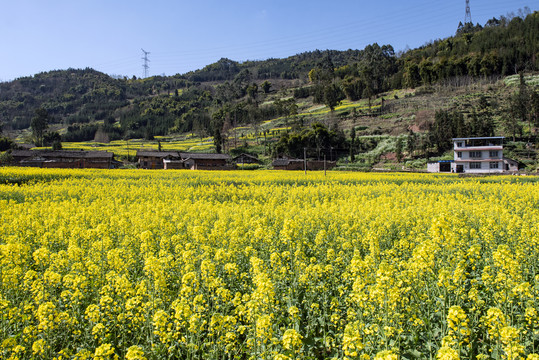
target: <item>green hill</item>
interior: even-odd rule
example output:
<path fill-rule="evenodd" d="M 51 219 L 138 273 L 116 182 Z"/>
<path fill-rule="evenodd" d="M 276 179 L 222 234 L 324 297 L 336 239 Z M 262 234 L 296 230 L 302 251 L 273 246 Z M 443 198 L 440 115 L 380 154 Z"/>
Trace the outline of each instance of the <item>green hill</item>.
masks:
<path fill-rule="evenodd" d="M 224 58 L 197 71 L 167 77 L 135 78 L 115 78 L 91 69 L 57 70 L 0 83 L 0 117 L 5 135 L 31 141 L 29 128 L 37 109 L 44 108 L 49 114 L 49 131 L 58 132 L 64 143 L 97 140 L 104 142 L 125 139 L 177 138 L 190 136 L 224 138 L 222 146 L 228 150 L 238 147 L 253 147 L 252 151 L 262 152 L 258 136 L 265 135 L 265 144 L 263 152 L 290 153 L 290 148 L 274 129 L 287 129 L 289 140 L 302 142 L 314 123 L 322 123 L 328 131 L 339 132 L 338 142 L 345 138 L 344 130 L 354 129 L 361 136 L 393 136 L 393 144 L 380 153 L 395 151 L 396 136 L 405 136 L 411 131 L 426 138 L 436 124 L 437 109 L 461 114 L 470 127 L 478 116 L 489 115 L 490 128 L 496 132 L 527 141 L 535 139 L 534 110 L 524 115 L 509 112 L 513 94 L 522 92 L 518 86 L 498 82 L 503 78 L 524 72 L 530 75 L 539 70 L 539 13 L 535 12 L 523 18 L 492 18 L 484 26 L 468 24 L 459 27 L 455 36 L 434 41 L 419 48 L 396 55 L 391 45 L 372 44 L 361 50 L 336 51 L 332 50 L 306 52 L 283 59 L 239 62 Z M 422 145 L 417 146 L 424 146 L 423 157 L 440 154 L 443 149 L 432 142 Z M 225 143 L 231 136 L 232 129 L 243 128 L 244 139 L 239 143 L 236 133 L 233 145 Z M 531 77 L 526 80 L 529 105 L 537 88 Z M 341 156 L 357 150 L 352 143 L 338 145 Z M 378 147 L 373 140 L 366 141 L 357 151 L 368 152 Z M 509 129 L 507 117 L 517 118 L 513 130 Z M 379 156 L 373 156 L 369 163 L 377 162 Z M 421 154 L 417 148 L 411 154 Z"/>

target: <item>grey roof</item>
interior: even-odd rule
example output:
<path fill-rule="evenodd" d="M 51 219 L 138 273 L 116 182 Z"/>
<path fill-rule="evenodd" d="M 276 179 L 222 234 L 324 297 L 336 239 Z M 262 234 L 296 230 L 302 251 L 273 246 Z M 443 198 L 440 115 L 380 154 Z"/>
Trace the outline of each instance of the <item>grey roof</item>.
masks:
<path fill-rule="evenodd" d="M 284 166 L 288 165 L 293 162 L 302 162 L 305 160 L 298 159 L 280 158 L 276 158 L 278 159 L 274 159 L 272 163 L 273 166 Z"/>
<path fill-rule="evenodd" d="M 226 160 L 230 159 L 230 156 L 226 154 L 208 153 L 180 153 L 182 159 L 187 160 L 185 159 L 202 160 L 208 159 L 221 160 Z"/>
<path fill-rule="evenodd" d="M 272 165 L 275 166 L 285 166 L 289 164 L 289 159 L 275 159 L 272 161 Z"/>
<path fill-rule="evenodd" d="M 259 161 L 259 159 L 255 156 L 249 154 L 243 153 L 241 154 L 236 156 L 232 159 L 234 160 L 238 159 L 242 157 L 250 158 L 254 160 Z"/>
<path fill-rule="evenodd" d="M 178 158 L 180 157 L 179 152 L 175 151 L 164 151 L 142 150 L 137 150 L 137 152 L 136 156 L 139 157 L 148 157 L 165 158 L 167 157 Z"/>
<path fill-rule="evenodd" d="M 518 164 L 518 161 L 511 158 L 505 157 L 503 157 L 503 160 L 505 160 L 509 162 L 514 162 L 512 163 Z"/>
<path fill-rule="evenodd" d="M 213 159 L 226 160 L 230 159 L 230 156 L 226 154 L 206 153 L 187 153 L 175 151 L 163 151 L 141 150 L 137 150 L 137 157 L 145 157 L 168 158 L 180 158 L 184 160 L 189 159 L 197 160 L 200 159 Z"/>
<path fill-rule="evenodd" d="M 39 151 L 27 150 L 13 150 L 11 154 L 14 157 L 30 157 L 39 156 L 40 154 L 40 152 Z"/>
<path fill-rule="evenodd" d="M 57 159 L 61 158 L 66 159 L 79 159 L 83 158 L 88 159 L 100 159 L 104 158 L 108 159 L 112 159 L 114 155 L 112 152 L 104 151 L 87 151 L 65 150 L 58 150 L 54 151 L 48 150 L 15 150 L 11 153 L 13 157 L 20 157 L 24 158 L 39 157 L 47 159 L 55 158 Z"/>
<path fill-rule="evenodd" d="M 452 141 L 464 140 L 479 139 L 502 139 L 506 138 L 502 136 L 499 136 L 495 137 L 476 137 L 458 138 L 452 138 Z"/>

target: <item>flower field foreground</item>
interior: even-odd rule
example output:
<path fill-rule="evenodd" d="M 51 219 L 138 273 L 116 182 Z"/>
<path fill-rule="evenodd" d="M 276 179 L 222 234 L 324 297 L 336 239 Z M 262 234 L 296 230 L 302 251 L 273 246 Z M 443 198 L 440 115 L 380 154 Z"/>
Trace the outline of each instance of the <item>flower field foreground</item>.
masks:
<path fill-rule="evenodd" d="M 327 173 L 275 172 L 116 171 L 1 168 L 0 173 L 0 359 L 329 359 L 538 359 L 539 348 L 539 188 L 534 178 L 498 177 L 464 180 L 451 175 Z"/>

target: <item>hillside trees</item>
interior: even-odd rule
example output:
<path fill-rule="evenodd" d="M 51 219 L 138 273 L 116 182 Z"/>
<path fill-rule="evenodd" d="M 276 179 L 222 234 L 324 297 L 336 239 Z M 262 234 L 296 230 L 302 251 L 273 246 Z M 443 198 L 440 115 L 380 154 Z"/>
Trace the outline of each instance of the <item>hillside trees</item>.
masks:
<path fill-rule="evenodd" d="M 347 144 L 344 134 L 336 129 L 331 130 L 316 121 L 310 128 L 299 129 L 296 131 L 287 132 L 282 135 L 279 140 L 274 146 L 272 154 L 276 157 L 286 155 L 292 157 L 303 158 L 305 148 L 308 157 L 315 157 L 320 160 L 325 153 L 328 159 L 337 158 L 333 153 L 337 150 L 348 150 L 348 148 L 343 149 L 343 144 Z"/>
<path fill-rule="evenodd" d="M 451 138 L 458 137 L 470 136 L 466 131 L 464 118 L 461 112 L 456 111 L 438 110 L 435 114 L 434 122 L 429 130 L 428 137 L 429 141 L 436 149 L 440 153 L 449 149 L 451 144 Z"/>
<path fill-rule="evenodd" d="M 518 90 L 511 95 L 504 119 L 504 127 L 506 131 L 512 135 L 513 139 L 515 139 L 517 134 L 522 135 L 523 129 L 521 124 L 527 124 L 529 137 L 531 136 L 533 131 L 532 126 L 539 127 L 539 90 L 527 86 L 522 73 L 520 75 L 520 84 Z"/>
<path fill-rule="evenodd" d="M 332 59 L 328 57 L 319 63 L 309 73 L 309 79 L 314 85 L 312 92 L 315 102 L 319 103 L 323 103 L 332 109 L 342 100 L 346 97 L 352 101 L 356 101 L 363 97 L 369 98 L 392 87 L 392 79 L 397 74 L 398 68 L 394 51 L 391 45 L 386 45 L 380 46 L 376 43 L 365 47 L 364 50 L 360 51 L 356 60 L 349 64 L 335 68 Z M 302 95 L 298 93 L 298 98 Z"/>
<path fill-rule="evenodd" d="M 330 57 L 326 56 L 318 65 L 309 72 L 309 80 L 314 84 L 313 91 L 314 102 L 324 104 L 333 112 L 335 108 L 345 97 L 340 84 L 336 79 L 334 65 Z"/>
<path fill-rule="evenodd" d="M 364 81 L 366 88 L 371 88 L 373 95 L 388 90 L 390 87 L 390 78 L 397 72 L 396 59 L 393 47 L 390 45 L 386 45 L 380 46 L 376 43 L 365 47 L 360 58 L 359 69 L 360 78 Z"/>
<path fill-rule="evenodd" d="M 538 50 L 539 38 L 539 12 L 530 13 L 529 9 L 525 9 L 517 17 L 509 18 L 505 17 L 491 19 L 484 26 L 468 24 L 459 26 L 456 35 L 451 38 L 435 41 L 429 44 L 407 52 L 403 55 L 399 71 L 403 73 L 403 86 L 414 87 L 427 84 L 457 76 L 474 76 L 512 75 L 522 71 L 535 71 L 539 69 L 539 59 L 536 55 Z"/>
<path fill-rule="evenodd" d="M 34 139 L 35 144 L 39 147 L 43 146 L 43 141 L 45 130 L 49 127 L 50 116 L 47 110 L 43 108 L 39 108 L 35 110 L 35 115 L 31 121 L 31 128 Z"/>

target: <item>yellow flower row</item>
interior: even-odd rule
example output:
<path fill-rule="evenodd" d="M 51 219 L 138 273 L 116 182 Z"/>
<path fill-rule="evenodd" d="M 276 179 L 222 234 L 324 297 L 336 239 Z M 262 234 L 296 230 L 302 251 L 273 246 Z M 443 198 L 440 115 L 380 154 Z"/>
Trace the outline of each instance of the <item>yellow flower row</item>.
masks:
<path fill-rule="evenodd" d="M 463 179 L 450 175 L 409 174 L 315 173 L 267 171 L 251 172 L 20 169 L 3 167 L 0 172 L 0 358 L 114 359 L 187 358 L 343 358 L 354 359 L 443 358 L 535 358 L 539 327 L 538 305 L 539 285 L 539 194 L 536 179 L 508 177 Z"/>

